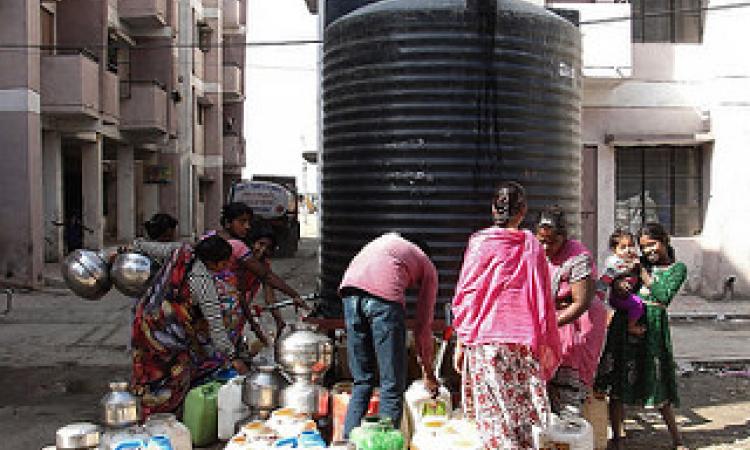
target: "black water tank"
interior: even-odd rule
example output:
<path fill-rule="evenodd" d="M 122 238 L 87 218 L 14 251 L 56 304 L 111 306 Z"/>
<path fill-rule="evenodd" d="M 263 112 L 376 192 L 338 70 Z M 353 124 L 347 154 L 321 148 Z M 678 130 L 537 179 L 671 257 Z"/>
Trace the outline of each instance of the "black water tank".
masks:
<path fill-rule="evenodd" d="M 574 234 L 579 225 L 580 89 L 580 34 L 572 24 L 549 11 L 522 0 L 385 0 L 360 8 L 336 21 L 326 28 L 324 52 L 324 138 L 322 160 L 321 284 L 323 297 L 331 300 L 331 314 L 337 307 L 336 288 L 352 256 L 369 240 L 389 230 L 422 234 L 431 245 L 440 276 L 439 302 L 451 301 L 467 238 L 472 232 L 490 225 L 490 204 L 494 188 L 500 180 L 516 179 L 526 187 L 530 200 L 529 221 L 543 205 L 558 204 L 567 209 Z"/>
<path fill-rule="evenodd" d="M 357 9 L 369 4 L 378 2 L 383 0 L 326 0 L 325 18 L 326 26 L 343 16 Z"/>

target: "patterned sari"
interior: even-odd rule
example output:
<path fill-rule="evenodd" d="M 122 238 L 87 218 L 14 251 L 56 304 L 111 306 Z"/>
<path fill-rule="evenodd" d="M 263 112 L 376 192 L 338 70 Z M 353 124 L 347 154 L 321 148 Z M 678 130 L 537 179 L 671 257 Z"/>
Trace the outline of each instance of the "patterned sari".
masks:
<path fill-rule="evenodd" d="M 157 275 L 154 283 L 136 305 L 135 318 L 132 330 L 132 366 L 131 386 L 134 393 L 142 398 L 142 417 L 159 412 L 173 412 L 179 408 L 189 390 L 229 363 L 226 354 L 216 350 L 206 316 L 196 295 L 205 295 L 208 289 L 215 288 L 217 293 L 224 326 L 230 345 L 238 345 L 245 319 L 238 307 L 236 281 L 232 273 L 210 274 L 200 262 L 195 260 L 190 246 L 186 245 L 174 251 Z M 196 280 L 205 288 L 195 291 Z"/>
<path fill-rule="evenodd" d="M 591 302 L 589 309 L 573 322 L 559 328 L 562 347 L 562 362 L 555 376 L 549 383 L 550 397 L 554 411 L 558 412 L 566 406 L 570 406 L 580 411 L 593 383 L 605 338 L 607 314 L 605 306 L 600 298 L 594 297 Z M 587 278 L 596 279 L 596 271 L 590 252 L 580 241 L 568 239 L 558 253 L 549 260 L 553 296 L 559 308 L 563 308 L 572 302 L 572 285 Z"/>

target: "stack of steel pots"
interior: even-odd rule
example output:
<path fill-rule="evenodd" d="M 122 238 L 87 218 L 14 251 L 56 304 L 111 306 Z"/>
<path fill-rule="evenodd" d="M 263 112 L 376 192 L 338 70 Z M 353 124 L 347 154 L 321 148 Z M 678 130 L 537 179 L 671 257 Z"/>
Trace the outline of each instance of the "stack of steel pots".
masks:
<path fill-rule="evenodd" d="M 266 365 L 258 367 L 251 375 L 246 377 L 243 383 L 242 400 L 250 409 L 252 418 L 267 420 L 273 411 L 281 406 L 281 394 L 283 390 L 288 384 L 279 372 L 275 365 Z"/>
<path fill-rule="evenodd" d="M 292 326 L 292 331 L 280 339 L 277 350 L 279 362 L 294 381 L 291 385 L 282 390 L 281 400 L 282 406 L 293 408 L 299 412 L 309 414 L 315 417 L 321 417 L 326 415 L 328 411 L 328 390 L 319 384 L 322 377 L 332 363 L 333 346 L 330 339 L 316 331 L 316 326 L 300 323 Z"/>

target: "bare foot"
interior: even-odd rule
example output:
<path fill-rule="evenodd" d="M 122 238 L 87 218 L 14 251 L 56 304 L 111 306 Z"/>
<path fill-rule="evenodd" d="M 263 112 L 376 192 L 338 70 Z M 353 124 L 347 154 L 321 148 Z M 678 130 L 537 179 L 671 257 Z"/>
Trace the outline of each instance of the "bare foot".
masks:
<path fill-rule="evenodd" d="M 628 327 L 628 333 L 635 336 L 641 337 L 645 334 L 646 330 L 645 326 L 636 323 L 630 324 L 629 322 Z"/>

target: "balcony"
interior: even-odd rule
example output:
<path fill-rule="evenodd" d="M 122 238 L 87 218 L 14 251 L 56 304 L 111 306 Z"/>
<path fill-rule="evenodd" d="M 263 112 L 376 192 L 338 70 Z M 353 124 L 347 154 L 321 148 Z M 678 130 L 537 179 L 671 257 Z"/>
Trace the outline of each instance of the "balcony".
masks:
<path fill-rule="evenodd" d="M 242 26 L 240 19 L 241 12 L 239 0 L 223 0 L 223 7 L 222 11 L 223 15 L 223 29 L 225 34 L 232 34 L 241 32 Z"/>
<path fill-rule="evenodd" d="M 167 110 L 168 98 L 165 88 L 157 82 L 151 81 L 131 81 L 121 83 L 121 92 L 123 96 L 121 101 L 120 120 L 120 131 L 147 135 L 160 136 L 168 132 Z"/>
<path fill-rule="evenodd" d="M 238 133 L 234 132 L 229 132 L 224 134 L 223 139 L 223 162 L 225 167 L 245 167 L 245 160 L 244 141 Z"/>
<path fill-rule="evenodd" d="M 41 55 L 41 109 L 43 114 L 71 116 L 81 116 L 98 119 L 100 106 L 99 66 L 95 59 L 84 52 L 77 50 L 71 53 L 51 55 Z"/>
<path fill-rule="evenodd" d="M 223 100 L 226 102 L 238 102 L 243 100 L 243 77 L 242 70 L 239 65 L 231 64 L 225 64 L 223 67 L 223 82 L 222 86 Z"/>
<path fill-rule="evenodd" d="M 101 97 L 101 115 L 104 122 L 111 123 L 116 123 L 119 121 L 120 111 L 119 78 L 117 74 L 106 69 L 103 73 Z"/>
<path fill-rule="evenodd" d="M 167 25 L 167 0 L 119 0 L 118 7 L 120 20 L 134 28 L 161 28 Z"/>

